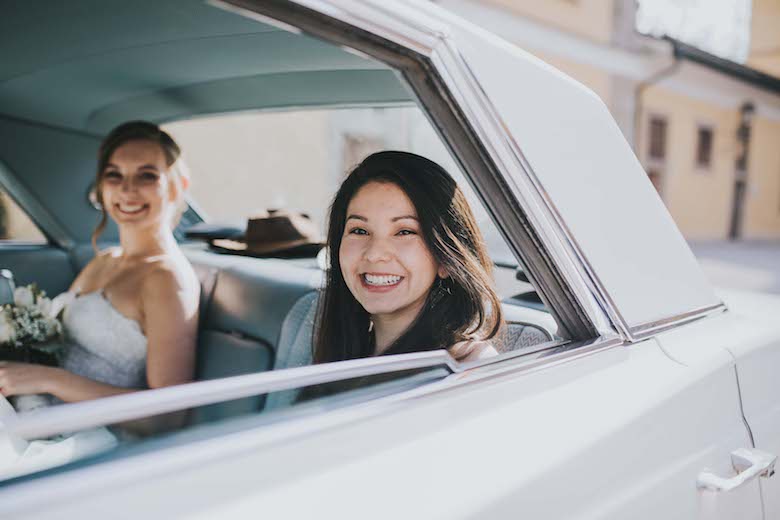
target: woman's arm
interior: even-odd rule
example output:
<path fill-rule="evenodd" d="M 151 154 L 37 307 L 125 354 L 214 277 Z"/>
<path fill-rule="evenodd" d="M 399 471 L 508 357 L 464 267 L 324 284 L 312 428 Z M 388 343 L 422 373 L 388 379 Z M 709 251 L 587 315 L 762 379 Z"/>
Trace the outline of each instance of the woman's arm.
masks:
<path fill-rule="evenodd" d="M 175 273 L 167 269 L 158 269 L 148 274 L 141 288 L 141 300 L 147 343 L 147 384 L 151 389 L 192 381 L 194 374 L 199 295 L 199 284 L 180 283 Z M 120 387 L 95 381 L 72 373 L 64 369 L 31 364 L 0 361 L 0 392 L 5 396 L 40 393 L 49 393 L 66 402 L 73 402 L 99 398 L 136 391 L 141 389 Z"/>
<path fill-rule="evenodd" d="M 0 362 L 0 393 L 6 397 L 26 394 L 49 393 L 66 402 L 71 402 L 97 398 L 131 392 L 137 389 L 119 387 L 98 382 L 72 373 L 60 368 L 25 363 L 7 362 Z"/>
<path fill-rule="evenodd" d="M 193 380 L 195 367 L 195 352 L 197 333 L 199 297 L 199 285 L 196 280 L 189 282 L 181 279 L 183 273 L 177 273 L 168 269 L 159 269 L 152 272 L 145 278 L 141 291 L 141 299 L 145 333 L 147 337 L 147 381 L 150 388 L 155 388 L 185 383 Z"/>
<path fill-rule="evenodd" d="M 499 355 L 494 346 L 489 341 L 477 340 L 461 341 L 448 349 L 450 355 L 460 362 L 468 362 L 480 360 Z"/>

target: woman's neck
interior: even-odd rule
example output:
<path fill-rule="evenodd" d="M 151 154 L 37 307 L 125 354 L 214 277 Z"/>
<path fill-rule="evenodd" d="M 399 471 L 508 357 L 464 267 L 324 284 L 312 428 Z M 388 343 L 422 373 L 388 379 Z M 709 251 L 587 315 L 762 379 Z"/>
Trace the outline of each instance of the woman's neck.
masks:
<path fill-rule="evenodd" d="M 176 241 L 170 229 L 166 228 L 153 230 L 145 229 L 124 229 L 120 228 L 120 244 L 123 256 L 130 258 L 136 258 L 153 256 L 163 254 L 176 247 Z"/>
<path fill-rule="evenodd" d="M 412 324 L 422 310 L 424 299 L 420 304 L 408 309 L 404 309 L 403 311 L 390 314 L 386 314 L 372 315 L 373 328 L 375 336 L 375 355 L 379 355 L 386 351 Z"/>

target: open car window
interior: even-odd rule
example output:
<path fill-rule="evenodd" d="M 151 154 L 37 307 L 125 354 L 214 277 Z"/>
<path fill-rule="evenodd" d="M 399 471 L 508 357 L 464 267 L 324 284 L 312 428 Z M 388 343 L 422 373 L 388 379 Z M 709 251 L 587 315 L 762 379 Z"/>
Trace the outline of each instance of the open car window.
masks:
<path fill-rule="evenodd" d="M 243 225 L 255 211 L 284 208 L 305 212 L 324 230 L 326 210 L 345 175 L 368 154 L 382 149 L 405 150 L 437 161 L 455 178 L 471 204 L 495 266 L 494 277 L 508 326 L 493 340 L 500 356 L 471 365 L 458 363 L 445 350 L 310 366 L 312 327 L 311 320 L 325 273 L 315 257 L 290 259 L 232 256 L 198 243 L 186 244 L 185 251 L 203 277 L 204 299 L 201 307 L 197 383 L 45 409 L 2 420 L 7 426 L 2 449 L 24 450 L 27 442 L 56 442 L 68 436 L 98 435 L 106 440 L 94 450 L 73 451 L 52 462 L 33 463 L 13 475 L 22 478 L 58 467 L 73 468 L 87 459 L 103 460 L 149 446 L 197 438 L 207 428 L 251 427 L 416 389 L 479 365 L 492 365 L 526 356 L 536 359 L 554 352 L 565 343 L 556 312 L 518 266 L 521 261 L 505 241 L 508 233 L 529 227 L 510 216 L 523 214 L 497 179 L 477 181 L 474 177 L 485 172 L 465 167 L 466 161 L 444 144 L 438 117 L 420 103 L 404 75 L 387 64 L 312 37 L 285 31 L 208 5 L 199 5 L 194 19 L 214 17 L 227 26 L 236 25 L 235 36 L 215 36 L 209 47 L 190 34 L 173 43 L 160 44 L 172 59 L 155 61 L 147 48 L 124 58 L 143 62 L 173 83 L 163 90 L 122 98 L 89 115 L 90 132 L 104 132 L 119 120 L 145 118 L 162 122 L 180 144 L 192 174 L 192 202 L 205 222 Z M 158 423 L 160 419 L 169 426 L 134 429 L 127 421 Z M 109 66 L 111 51 L 97 57 L 95 67 Z M 77 88 L 91 88 L 87 78 Z M 541 254 L 532 246 L 527 253 Z M 152 34 L 154 42 L 165 35 Z"/>
<path fill-rule="evenodd" d="M 403 103 L 398 106 L 383 106 L 366 108 L 340 107 L 300 110 L 242 112 L 226 115 L 200 117 L 171 122 L 164 126 L 182 147 L 193 180 L 190 197 L 196 204 L 205 220 L 220 227 L 227 226 L 244 227 L 249 217 L 267 210 L 283 210 L 300 211 L 310 216 L 324 235 L 329 206 L 338 187 L 351 170 L 370 154 L 382 150 L 408 151 L 435 161 L 454 177 L 469 201 L 495 266 L 496 284 L 503 299 L 535 292 L 520 270 L 518 263 L 463 173 L 419 107 Z M 540 299 L 528 295 L 525 301 L 539 309 L 544 309 Z"/>

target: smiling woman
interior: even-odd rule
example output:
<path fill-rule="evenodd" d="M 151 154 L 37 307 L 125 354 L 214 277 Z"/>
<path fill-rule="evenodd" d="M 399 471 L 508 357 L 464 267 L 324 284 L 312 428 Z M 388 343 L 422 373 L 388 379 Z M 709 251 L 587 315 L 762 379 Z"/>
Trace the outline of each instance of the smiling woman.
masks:
<path fill-rule="evenodd" d="M 377 355 L 405 353 L 424 350 L 449 349 L 455 358 L 464 361 L 497 354 L 493 346 L 484 341 L 496 336 L 503 323 L 501 308 L 491 277 L 492 265 L 468 202 L 451 176 L 437 164 L 420 156 L 405 152 L 379 152 L 368 157 L 347 177 L 336 195 L 330 212 L 328 242 L 332 254 L 319 317 L 315 361 L 321 363 Z"/>
<path fill-rule="evenodd" d="M 104 140 L 99 150 L 95 197 L 101 209 L 101 219 L 92 237 L 93 247 L 97 250 L 96 241 L 106 226 L 109 215 L 118 223 L 150 225 L 162 217 L 173 229 L 186 206 L 183 195 L 189 184 L 189 176 L 182 171 L 183 165 L 179 160 L 182 152 L 174 140 L 156 125 L 142 121 L 134 121 L 120 125 L 111 131 Z"/>

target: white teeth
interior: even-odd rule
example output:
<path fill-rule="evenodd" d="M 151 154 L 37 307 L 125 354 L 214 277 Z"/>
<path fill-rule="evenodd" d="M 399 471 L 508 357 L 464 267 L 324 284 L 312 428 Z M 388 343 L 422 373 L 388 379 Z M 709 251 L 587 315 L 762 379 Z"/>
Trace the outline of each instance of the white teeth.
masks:
<path fill-rule="evenodd" d="M 137 212 L 143 209 L 143 205 L 121 205 L 120 203 L 119 208 L 122 212 L 131 213 Z"/>
<path fill-rule="evenodd" d="M 382 286 L 393 285 L 397 283 L 401 280 L 402 276 L 390 275 L 372 275 L 367 273 L 363 275 L 366 282 L 371 285 L 377 285 Z"/>

